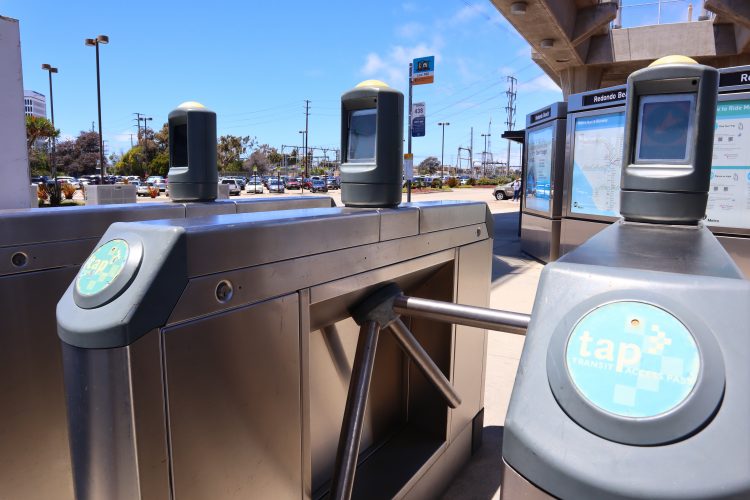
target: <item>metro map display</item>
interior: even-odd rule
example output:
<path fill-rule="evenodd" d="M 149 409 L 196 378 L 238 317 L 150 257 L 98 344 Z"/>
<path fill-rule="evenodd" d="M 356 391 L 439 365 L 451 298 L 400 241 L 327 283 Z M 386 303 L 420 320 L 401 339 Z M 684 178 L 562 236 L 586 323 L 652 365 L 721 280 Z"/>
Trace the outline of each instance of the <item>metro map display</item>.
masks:
<path fill-rule="evenodd" d="M 711 179 L 707 209 L 707 225 L 713 226 L 750 229 L 750 99 L 719 102 L 717 113 Z"/>
<path fill-rule="evenodd" d="M 550 212 L 552 163 L 553 135 L 553 125 L 528 132 L 527 157 L 527 166 L 525 184 L 525 208 L 546 213 Z"/>
<path fill-rule="evenodd" d="M 570 203 L 570 212 L 578 214 L 619 217 L 620 184 L 623 150 L 625 111 L 581 117 L 575 120 L 573 162 Z"/>

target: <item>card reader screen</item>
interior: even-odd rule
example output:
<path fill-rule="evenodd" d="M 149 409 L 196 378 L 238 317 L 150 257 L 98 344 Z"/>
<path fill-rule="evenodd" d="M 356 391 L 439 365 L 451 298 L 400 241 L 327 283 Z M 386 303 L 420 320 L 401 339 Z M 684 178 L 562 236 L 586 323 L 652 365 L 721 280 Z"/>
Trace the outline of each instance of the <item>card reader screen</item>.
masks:
<path fill-rule="evenodd" d="M 641 97 L 639 119 L 637 134 L 637 151 L 636 162 L 652 162 L 679 163 L 688 161 L 691 154 L 692 123 L 694 118 L 695 108 L 695 94 L 670 94 L 668 95 L 654 95 Z"/>
<path fill-rule="evenodd" d="M 352 111 L 349 116 L 349 126 L 347 160 L 350 162 L 370 162 L 375 160 L 376 128 L 376 110 L 374 109 Z"/>

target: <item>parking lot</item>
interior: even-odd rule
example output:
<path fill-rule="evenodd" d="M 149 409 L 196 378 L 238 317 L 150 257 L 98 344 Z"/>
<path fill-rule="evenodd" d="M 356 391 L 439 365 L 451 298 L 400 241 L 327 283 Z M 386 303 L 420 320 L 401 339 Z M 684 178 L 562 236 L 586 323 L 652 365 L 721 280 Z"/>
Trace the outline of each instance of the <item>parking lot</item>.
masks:
<path fill-rule="evenodd" d="M 487 203 L 492 213 L 501 213 L 518 211 L 519 203 L 508 200 L 495 200 L 493 196 L 493 188 L 489 187 L 458 188 L 436 192 L 422 192 L 416 191 L 412 193 L 412 201 L 459 200 L 481 201 Z M 273 198 L 287 196 L 330 196 L 338 206 L 342 206 L 340 190 L 330 190 L 326 193 L 311 194 L 307 189 L 303 192 L 299 190 L 287 190 L 283 193 L 270 193 L 265 188 L 263 194 L 254 194 L 242 191 L 240 196 L 231 196 L 230 199 L 245 198 Z M 138 203 L 167 202 L 171 200 L 162 192 L 158 198 L 138 197 Z M 404 192 L 402 200 L 406 202 L 406 196 Z M 81 196 L 78 191 L 76 197 Z"/>

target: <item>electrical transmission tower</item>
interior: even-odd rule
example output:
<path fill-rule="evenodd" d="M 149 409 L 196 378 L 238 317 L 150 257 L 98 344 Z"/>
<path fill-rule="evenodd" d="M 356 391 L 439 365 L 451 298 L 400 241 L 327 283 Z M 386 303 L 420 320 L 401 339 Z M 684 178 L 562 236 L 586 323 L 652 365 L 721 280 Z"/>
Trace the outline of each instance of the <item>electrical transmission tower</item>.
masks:
<path fill-rule="evenodd" d="M 507 76 L 508 86 L 508 90 L 506 91 L 507 103 L 505 108 L 506 114 L 506 131 L 514 130 L 515 126 L 517 85 L 517 79 L 513 76 Z M 510 175 L 510 162 L 511 140 L 507 139 L 508 143 L 507 154 L 506 175 Z"/>

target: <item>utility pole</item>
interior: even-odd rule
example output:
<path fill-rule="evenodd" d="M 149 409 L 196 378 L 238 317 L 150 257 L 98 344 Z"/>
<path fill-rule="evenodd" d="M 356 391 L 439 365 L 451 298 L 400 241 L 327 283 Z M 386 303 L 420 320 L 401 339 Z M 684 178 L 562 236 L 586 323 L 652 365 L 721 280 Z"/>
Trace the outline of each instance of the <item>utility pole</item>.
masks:
<path fill-rule="evenodd" d="M 482 166 L 483 176 L 487 177 L 486 176 L 487 153 L 487 143 L 488 137 L 490 137 L 489 133 L 485 134 L 481 134 L 482 137 L 484 137 L 485 143 L 484 150 L 482 158 Z"/>
<path fill-rule="evenodd" d="M 517 90 L 516 92 L 517 79 L 513 76 L 507 76 L 508 86 L 508 90 L 506 91 L 507 103 L 505 108 L 506 114 L 506 130 L 511 132 L 515 127 L 516 98 Z M 510 175 L 510 162 L 511 142 L 508 138 L 507 151 L 506 175 Z"/>
<path fill-rule="evenodd" d="M 309 179 L 309 172 L 308 149 L 308 143 L 309 125 L 309 108 L 310 100 L 305 100 L 305 132 L 304 136 L 305 164 L 305 177 Z"/>
<path fill-rule="evenodd" d="M 474 169 L 473 162 L 473 125 L 470 129 L 470 138 L 469 159 L 469 166 L 470 172 L 473 172 L 473 167 Z"/>
<path fill-rule="evenodd" d="M 135 112 L 134 115 L 136 115 L 137 125 L 138 132 L 137 133 L 137 141 L 140 146 L 141 143 L 141 131 L 140 127 L 141 117 L 146 116 L 141 113 Z"/>

